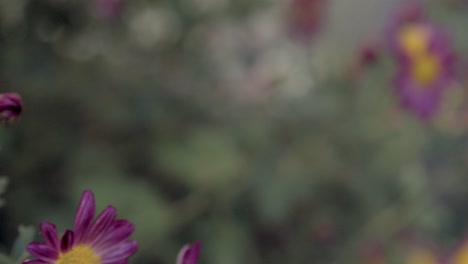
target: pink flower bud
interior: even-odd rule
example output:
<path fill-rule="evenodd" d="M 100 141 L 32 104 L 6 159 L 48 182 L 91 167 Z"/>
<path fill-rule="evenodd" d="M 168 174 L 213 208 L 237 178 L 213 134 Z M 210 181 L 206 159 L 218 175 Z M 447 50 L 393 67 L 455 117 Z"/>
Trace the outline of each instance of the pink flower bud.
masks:
<path fill-rule="evenodd" d="M 176 264 L 196 264 L 198 261 L 200 255 L 201 247 L 201 242 L 199 241 L 195 241 L 194 243 L 185 245 L 181 248 L 178 254 Z"/>
<path fill-rule="evenodd" d="M 20 95 L 16 93 L 3 93 L 5 94 L 0 94 L 0 122 L 3 124 L 10 124 L 17 120 L 20 116 L 22 112 L 23 108 L 23 103 Z"/>

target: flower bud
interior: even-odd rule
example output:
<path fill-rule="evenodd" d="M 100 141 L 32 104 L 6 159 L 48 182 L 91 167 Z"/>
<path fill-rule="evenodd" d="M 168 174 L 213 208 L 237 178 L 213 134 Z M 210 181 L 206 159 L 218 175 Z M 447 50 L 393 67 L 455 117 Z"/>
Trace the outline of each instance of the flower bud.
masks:
<path fill-rule="evenodd" d="M 199 241 L 195 241 L 194 243 L 185 245 L 181 248 L 179 252 L 177 257 L 176 264 L 197 264 L 200 255 L 201 247 L 201 242 Z"/>
<path fill-rule="evenodd" d="M 0 123 L 4 124 L 10 124 L 16 121 L 20 116 L 22 112 L 23 108 L 23 103 L 20 95 L 16 93 L 3 93 L 5 94 L 0 94 Z"/>

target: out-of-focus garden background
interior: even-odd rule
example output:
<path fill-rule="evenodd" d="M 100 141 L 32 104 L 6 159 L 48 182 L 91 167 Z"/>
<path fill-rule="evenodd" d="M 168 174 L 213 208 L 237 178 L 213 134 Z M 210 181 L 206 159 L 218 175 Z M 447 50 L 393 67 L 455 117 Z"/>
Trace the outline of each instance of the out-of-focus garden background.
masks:
<path fill-rule="evenodd" d="M 352 68 L 363 44 L 376 43 L 380 48 L 393 11 L 409 1 L 385 0 L 316 0 L 315 28 L 299 29 L 308 36 L 298 36 L 290 27 L 294 16 L 312 17 L 290 9 L 292 0 L 59 0 L 0 0 L 0 92 L 14 91 L 23 95 L 24 111 L 19 122 L 0 129 L 0 174 L 8 176 L 10 183 L 4 197 L 7 204 L 0 210 L 0 239 L 7 248 L 12 245 L 19 223 L 36 225 L 43 220 L 53 221 L 61 231 L 72 226 L 74 214 L 81 193 L 85 188 L 94 190 L 99 210 L 112 203 L 117 209 L 118 215 L 135 223 L 140 248 L 131 263 L 173 263 L 178 250 L 183 244 L 199 239 L 204 243 L 200 263 L 210 264 L 259 263 L 400 263 L 415 244 L 437 249 L 438 253 L 449 258 L 466 237 L 468 229 L 468 113 L 463 92 L 463 73 L 456 88 L 447 93 L 437 114 L 431 122 L 423 122 L 410 112 L 400 108 L 391 83 L 395 65 L 387 53 L 379 51 L 377 62 L 363 72 Z M 468 4 L 462 0 L 422 1 L 432 21 L 449 31 L 461 63 L 468 59 Z M 433 264 L 420 258 L 415 264 Z M 461 71 L 468 72 L 464 63 Z"/>

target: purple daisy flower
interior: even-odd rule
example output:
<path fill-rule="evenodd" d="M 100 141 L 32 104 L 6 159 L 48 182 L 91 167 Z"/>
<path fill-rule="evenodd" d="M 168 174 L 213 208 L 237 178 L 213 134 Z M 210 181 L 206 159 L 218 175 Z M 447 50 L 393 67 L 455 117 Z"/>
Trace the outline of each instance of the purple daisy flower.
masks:
<path fill-rule="evenodd" d="M 426 21 L 424 14 L 420 9 L 414 7 L 403 16 L 400 16 L 393 25 L 390 31 L 390 49 L 397 62 L 398 71 L 394 79 L 395 91 L 400 100 L 402 107 L 414 112 L 420 118 L 425 121 L 429 120 L 437 111 L 444 91 L 450 86 L 456 74 L 455 65 L 456 56 L 452 48 L 451 42 L 447 34 L 439 27 Z"/>
<path fill-rule="evenodd" d="M 181 248 L 178 254 L 176 264 L 196 264 L 198 261 L 200 255 L 201 247 L 201 243 L 198 241 L 193 242 L 195 243 L 185 245 Z"/>
<path fill-rule="evenodd" d="M 131 222 L 124 220 L 116 219 L 116 208 L 109 206 L 93 221 L 95 213 L 95 201 L 92 191 L 87 190 L 83 192 L 75 217 L 74 230 L 67 230 L 60 239 L 54 224 L 47 222 L 40 223 L 40 231 L 45 240 L 45 243 L 33 242 L 28 245 L 26 250 L 37 259 L 27 260 L 22 263 L 35 264 L 68 264 L 72 263 L 101 264 L 126 264 L 129 257 L 135 253 L 138 247 L 137 242 L 129 240 L 130 235 L 134 232 L 134 226 Z"/>
<path fill-rule="evenodd" d="M 23 108 L 23 103 L 20 95 L 16 93 L 3 93 L 5 94 L 0 94 L 0 122 L 3 124 L 9 124 L 17 120 L 20 116 L 22 112 Z"/>

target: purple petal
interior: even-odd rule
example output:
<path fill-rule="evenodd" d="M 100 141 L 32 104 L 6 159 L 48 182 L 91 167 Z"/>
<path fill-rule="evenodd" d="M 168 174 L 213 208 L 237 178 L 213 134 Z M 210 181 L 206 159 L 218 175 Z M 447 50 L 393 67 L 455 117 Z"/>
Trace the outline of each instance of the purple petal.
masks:
<path fill-rule="evenodd" d="M 73 247 L 74 239 L 74 235 L 73 231 L 69 230 L 67 230 L 64 234 L 61 241 L 61 252 L 66 252 L 72 248 Z"/>
<path fill-rule="evenodd" d="M 420 87 L 412 81 L 411 77 L 401 72 L 396 81 L 396 92 L 400 99 L 401 105 L 405 108 L 414 112 L 424 121 L 428 120 L 435 113 L 438 108 L 441 95 L 441 91 L 437 84 L 430 87 Z"/>
<path fill-rule="evenodd" d="M 127 220 L 122 219 L 118 219 L 114 221 L 109 229 L 109 232 L 113 232 L 114 231 L 122 228 L 125 227 L 129 226 L 129 224 L 133 226 L 133 224 Z"/>
<path fill-rule="evenodd" d="M 104 236 L 98 241 L 96 241 L 97 243 L 93 245 L 96 251 L 106 251 L 108 248 L 121 243 L 128 239 L 135 229 L 134 225 L 130 222 L 125 220 L 116 220 L 111 226 Z"/>
<path fill-rule="evenodd" d="M 200 254 L 201 249 L 201 245 L 200 241 L 197 241 L 192 244 L 183 246 L 181 250 L 179 252 L 177 258 L 176 264 L 196 264 L 198 261 Z"/>
<path fill-rule="evenodd" d="M 95 202 L 93 193 L 89 189 L 83 192 L 76 214 L 74 226 L 75 238 L 75 243 L 80 243 L 86 234 L 89 228 L 95 213 Z"/>
<path fill-rule="evenodd" d="M 193 262 L 191 263 L 197 263 L 200 256 L 201 250 L 201 242 L 199 241 L 195 241 L 192 245 L 190 252 L 190 260 L 191 258 Z"/>
<path fill-rule="evenodd" d="M 184 264 L 186 260 L 188 254 L 190 250 L 190 246 L 189 244 L 185 244 L 179 251 L 176 260 L 176 264 Z"/>
<path fill-rule="evenodd" d="M 102 236 L 105 235 L 106 232 L 114 221 L 116 216 L 116 210 L 113 206 L 108 206 L 99 216 L 95 221 L 88 232 L 86 240 L 92 244 L 93 244 L 99 241 Z"/>
<path fill-rule="evenodd" d="M 54 249 L 58 251 L 59 249 L 59 244 L 60 244 L 58 236 L 56 226 L 53 224 L 48 222 L 44 222 L 40 224 L 40 230 L 42 235 L 46 241 L 47 244 Z"/>
<path fill-rule="evenodd" d="M 450 40 L 449 34 L 447 33 L 441 28 L 435 25 L 430 25 L 430 35 L 429 44 L 428 42 L 429 47 L 428 48 L 430 52 L 438 54 L 451 53 L 453 49 L 452 44 Z"/>
<path fill-rule="evenodd" d="M 126 225 L 128 222 L 127 220 L 121 219 L 116 219 L 112 224 L 109 230 L 109 231 L 117 229 L 121 227 L 122 226 Z"/>
<path fill-rule="evenodd" d="M 49 246 L 48 245 L 37 242 L 32 242 L 27 246 L 26 250 L 33 256 L 39 259 L 49 262 L 53 262 L 58 256 L 58 252 Z"/>
<path fill-rule="evenodd" d="M 136 252 L 138 248 L 138 245 L 136 241 L 129 241 L 124 243 L 123 243 L 113 248 L 109 248 L 106 253 L 105 251 L 101 257 L 102 264 L 112 264 L 120 261 L 125 260 Z"/>

